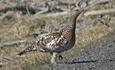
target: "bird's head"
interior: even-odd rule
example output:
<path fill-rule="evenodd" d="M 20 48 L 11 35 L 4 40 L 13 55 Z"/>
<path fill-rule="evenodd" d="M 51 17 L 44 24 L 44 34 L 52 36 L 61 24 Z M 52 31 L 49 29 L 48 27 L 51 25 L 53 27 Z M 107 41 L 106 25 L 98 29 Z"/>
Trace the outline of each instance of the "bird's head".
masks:
<path fill-rule="evenodd" d="M 76 9 L 70 12 L 71 17 L 72 16 L 78 16 L 85 10 L 83 9 Z"/>

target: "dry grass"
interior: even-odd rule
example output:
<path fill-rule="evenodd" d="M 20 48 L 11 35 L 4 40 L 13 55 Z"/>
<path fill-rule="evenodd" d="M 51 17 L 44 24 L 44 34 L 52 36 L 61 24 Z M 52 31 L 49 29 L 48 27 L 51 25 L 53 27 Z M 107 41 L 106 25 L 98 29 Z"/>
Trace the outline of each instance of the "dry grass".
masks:
<path fill-rule="evenodd" d="M 45 30 L 48 31 L 48 27 L 53 26 L 59 28 L 61 27 L 66 20 L 68 16 L 61 16 L 53 18 L 53 17 L 38 18 L 34 19 L 31 20 L 31 17 L 26 16 L 22 16 L 19 18 L 13 18 L 8 21 L 9 20 L 0 21 L 0 40 L 3 41 L 12 40 L 21 39 L 26 37 L 34 33 L 40 33 L 40 32 Z M 26 56 L 25 57 L 17 58 L 13 60 L 9 60 L 8 64 L 2 67 L 0 67 L 0 70 L 44 70 L 49 69 L 53 66 L 50 63 L 50 58 L 51 60 L 50 54 L 48 54 L 37 52 L 33 52 L 29 54 L 24 55 Z M 112 31 L 107 27 L 102 24 L 98 23 L 97 25 L 93 26 L 93 23 L 95 22 L 91 22 L 91 26 L 88 28 L 84 28 L 83 31 L 79 32 L 77 42 L 75 47 L 68 51 L 63 53 L 63 54 L 67 59 L 71 57 L 74 53 L 75 52 L 81 48 L 86 46 L 88 44 L 92 42 L 92 41 L 96 41 L 96 40 L 101 38 L 101 37 L 105 36 Z M 11 56 L 18 52 L 23 48 L 17 47 L 23 44 L 19 44 L 17 45 L 12 45 L 12 47 L 8 47 L 0 48 L 0 56 L 7 56 L 5 55 Z M 113 29 L 115 25 L 114 24 L 114 19 L 111 23 Z M 84 18 L 86 19 L 89 18 L 91 19 L 91 17 Z M 111 6 L 113 7 L 114 6 L 110 4 L 110 6 Z M 102 15 L 105 16 L 107 15 Z M 93 19 L 94 20 L 96 17 Z M 88 20 L 83 20 L 86 21 Z"/>

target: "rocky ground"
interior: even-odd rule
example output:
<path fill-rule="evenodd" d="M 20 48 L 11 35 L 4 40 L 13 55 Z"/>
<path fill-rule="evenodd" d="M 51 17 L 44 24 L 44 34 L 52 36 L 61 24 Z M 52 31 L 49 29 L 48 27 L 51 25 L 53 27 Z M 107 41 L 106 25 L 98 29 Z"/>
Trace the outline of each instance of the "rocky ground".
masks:
<path fill-rule="evenodd" d="M 62 28 L 64 24 L 66 24 L 69 14 L 64 12 L 74 9 L 77 8 L 77 9 L 85 7 L 88 5 L 105 1 L 104 3 L 91 7 L 88 11 L 93 10 L 98 10 L 115 8 L 115 2 L 111 0 L 112 1 L 106 0 L 70 0 L 46 0 L 27 0 L 27 4 L 24 0 L 16 1 L 18 0 L 1 0 L 0 3 L 0 14 L 0 70 L 115 70 L 115 22 L 115 14 L 113 13 L 105 14 L 101 14 L 93 16 L 84 16 L 83 14 L 79 17 L 77 21 L 76 38 L 76 43 L 75 47 L 68 51 L 63 53 L 64 58 L 71 62 L 68 64 L 53 65 L 49 62 L 51 58 L 49 54 L 46 54 L 38 52 L 34 52 L 26 54 L 25 57 L 16 57 L 15 55 L 25 47 L 33 42 L 37 32 L 38 36 L 41 34 L 49 32 L 57 31 L 61 28 Z M 62 11 L 63 12 L 65 13 L 63 15 Z"/>

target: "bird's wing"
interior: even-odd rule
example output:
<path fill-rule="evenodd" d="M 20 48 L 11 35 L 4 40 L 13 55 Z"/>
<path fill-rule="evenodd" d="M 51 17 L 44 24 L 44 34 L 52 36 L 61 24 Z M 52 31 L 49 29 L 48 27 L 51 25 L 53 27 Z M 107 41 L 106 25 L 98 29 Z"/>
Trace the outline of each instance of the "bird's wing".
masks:
<path fill-rule="evenodd" d="M 47 34 L 42 36 L 37 39 L 36 40 L 32 45 L 26 48 L 20 52 L 19 51 L 18 55 L 22 55 L 26 53 L 26 52 L 30 52 L 34 50 L 38 50 L 44 52 L 57 52 L 61 50 L 63 50 L 63 46 L 67 43 L 67 41 L 60 32 L 54 32 L 56 33 Z"/>
<path fill-rule="evenodd" d="M 42 37 L 37 40 L 36 42 L 39 46 L 41 50 L 46 51 L 60 51 L 60 48 L 62 50 L 64 45 L 68 42 L 67 41 L 63 36 L 61 33 L 57 32 L 54 33 L 50 34 L 49 34 Z"/>

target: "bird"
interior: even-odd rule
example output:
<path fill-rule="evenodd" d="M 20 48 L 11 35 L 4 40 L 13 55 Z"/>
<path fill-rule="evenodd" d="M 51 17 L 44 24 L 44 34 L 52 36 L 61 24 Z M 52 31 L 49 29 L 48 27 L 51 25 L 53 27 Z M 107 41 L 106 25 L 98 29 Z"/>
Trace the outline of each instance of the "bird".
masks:
<path fill-rule="evenodd" d="M 76 33 L 75 35 L 76 25 L 76 20 L 78 17 L 83 11 L 83 8 L 82 10 L 80 9 L 76 10 L 70 12 L 70 16 L 67 22 L 64 26 L 60 31 L 46 34 L 40 35 L 40 37 L 35 40 L 31 45 L 25 48 L 16 55 L 19 55 L 20 56 L 28 52 L 35 51 L 43 52 L 48 53 L 50 53 L 52 55 L 51 62 L 53 64 L 57 64 L 61 63 L 60 60 L 61 59 L 63 59 L 63 55 L 62 57 L 61 53 L 70 49 L 75 45 L 76 37 L 75 39 Z"/>

